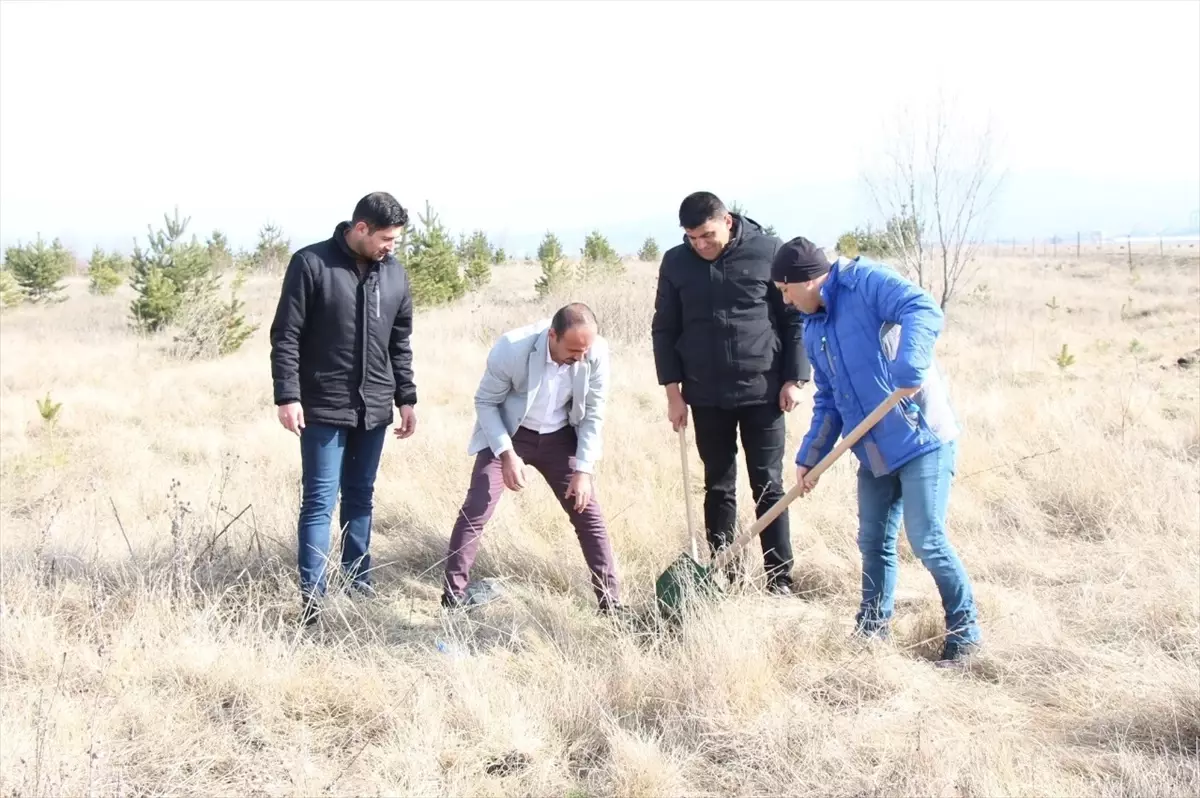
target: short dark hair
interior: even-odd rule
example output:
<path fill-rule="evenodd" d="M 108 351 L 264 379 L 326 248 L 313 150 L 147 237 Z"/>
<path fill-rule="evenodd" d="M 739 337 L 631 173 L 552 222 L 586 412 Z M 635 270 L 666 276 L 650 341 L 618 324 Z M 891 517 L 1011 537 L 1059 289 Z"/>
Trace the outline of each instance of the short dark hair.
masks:
<path fill-rule="evenodd" d="M 701 226 L 710 220 L 721 217 L 727 212 L 726 206 L 715 194 L 705 191 L 699 191 L 686 196 L 679 208 L 679 223 L 683 229 L 693 229 Z"/>
<path fill-rule="evenodd" d="M 581 325 L 587 325 L 599 328 L 594 312 L 585 304 L 580 302 L 574 302 L 560 308 L 554 315 L 551 321 L 551 327 L 555 333 L 556 337 L 560 337 L 573 327 Z"/>
<path fill-rule="evenodd" d="M 404 227 L 408 222 L 408 211 L 388 192 L 374 192 L 365 196 L 356 204 L 351 221 L 352 225 L 362 221 L 373 231 L 378 229 L 399 226 Z"/>

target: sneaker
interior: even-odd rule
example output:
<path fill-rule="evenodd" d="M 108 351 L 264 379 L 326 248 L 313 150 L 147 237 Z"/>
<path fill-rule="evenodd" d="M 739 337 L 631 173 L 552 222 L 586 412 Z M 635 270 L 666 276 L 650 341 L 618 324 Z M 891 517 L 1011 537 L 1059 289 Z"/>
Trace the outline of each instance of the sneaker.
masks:
<path fill-rule="evenodd" d="M 372 599 L 378 597 L 378 593 L 372 582 L 368 581 L 354 582 L 349 585 L 348 592 L 351 597 L 357 599 Z"/>
<path fill-rule="evenodd" d="M 463 594 L 463 603 L 472 606 L 478 606 L 490 603 L 497 600 L 503 596 L 504 591 L 498 580 L 491 578 L 486 578 L 469 582 Z"/>
<path fill-rule="evenodd" d="M 855 628 L 851 636 L 854 641 L 864 641 L 875 640 L 885 642 L 891 641 L 891 630 L 889 624 L 869 623 L 865 624 L 859 623 Z"/>

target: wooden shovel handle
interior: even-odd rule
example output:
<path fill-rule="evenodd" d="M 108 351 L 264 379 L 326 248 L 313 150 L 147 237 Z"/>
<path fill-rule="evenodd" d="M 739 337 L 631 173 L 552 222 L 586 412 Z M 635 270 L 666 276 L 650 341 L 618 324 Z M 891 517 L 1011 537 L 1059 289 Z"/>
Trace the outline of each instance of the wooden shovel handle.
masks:
<path fill-rule="evenodd" d="M 871 428 L 903 398 L 909 393 L 905 390 L 897 389 L 885 399 L 807 473 L 816 479 L 848 450 Z M 803 488 L 801 484 L 797 483 L 744 533 L 723 549 L 713 559 L 710 569 L 722 569 L 734 555 L 741 548 L 750 540 L 757 536 L 789 506 L 800 495 Z"/>
<path fill-rule="evenodd" d="M 690 489 L 690 480 L 686 431 L 686 427 L 681 425 L 678 431 L 681 465 L 682 470 L 688 529 L 691 546 L 691 555 L 694 560 L 698 559 L 696 528 L 694 516 L 693 501 Z"/>

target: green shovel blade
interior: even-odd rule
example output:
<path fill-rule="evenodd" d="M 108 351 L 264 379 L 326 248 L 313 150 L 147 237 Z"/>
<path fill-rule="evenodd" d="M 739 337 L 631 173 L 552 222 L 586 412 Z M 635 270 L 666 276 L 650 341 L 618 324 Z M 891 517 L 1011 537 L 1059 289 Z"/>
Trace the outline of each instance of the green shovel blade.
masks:
<path fill-rule="evenodd" d="M 710 596 L 717 593 L 720 589 L 709 568 L 698 563 L 688 553 L 682 553 L 656 580 L 656 600 L 661 611 L 669 617 L 676 616 L 691 598 L 702 596 Z"/>

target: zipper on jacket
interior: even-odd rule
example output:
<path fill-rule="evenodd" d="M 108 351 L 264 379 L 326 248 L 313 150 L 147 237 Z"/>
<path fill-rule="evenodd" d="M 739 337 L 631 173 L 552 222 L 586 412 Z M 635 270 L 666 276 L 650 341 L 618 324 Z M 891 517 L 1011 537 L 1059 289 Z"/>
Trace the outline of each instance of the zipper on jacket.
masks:
<path fill-rule="evenodd" d="M 374 285 L 375 301 L 375 317 L 378 319 L 380 316 L 380 295 L 379 290 L 378 279 L 377 277 Z"/>
<path fill-rule="evenodd" d="M 369 279 L 370 271 L 360 279 L 359 287 L 362 298 L 362 313 L 361 318 L 362 322 L 361 355 L 361 375 L 359 387 L 359 393 L 362 404 L 364 420 L 368 411 L 365 387 L 368 371 L 368 351 L 370 336 L 370 330 L 368 318 L 369 314 L 369 296 L 366 290 L 366 280 Z"/>
<path fill-rule="evenodd" d="M 826 343 L 827 345 L 826 337 L 823 335 L 821 339 L 821 346 L 822 350 L 826 355 L 832 375 L 836 378 L 836 369 L 831 354 L 828 349 Z"/>

